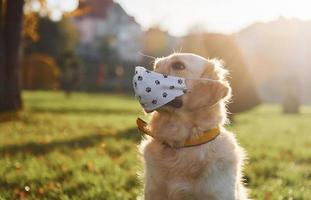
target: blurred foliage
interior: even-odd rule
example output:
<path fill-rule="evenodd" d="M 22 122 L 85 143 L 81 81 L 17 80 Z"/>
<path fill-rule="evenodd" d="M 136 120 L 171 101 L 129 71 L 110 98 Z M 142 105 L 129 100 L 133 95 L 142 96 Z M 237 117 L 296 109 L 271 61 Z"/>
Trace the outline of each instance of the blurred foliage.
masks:
<path fill-rule="evenodd" d="M 77 44 L 78 40 L 78 35 L 76 30 L 72 23 L 67 18 L 63 18 L 61 21 L 55 22 L 51 21 L 48 17 L 39 17 L 38 20 L 38 30 L 39 40 L 31 43 L 25 46 L 25 54 L 36 53 L 44 53 L 57 59 L 66 51 L 73 51 Z"/>
<path fill-rule="evenodd" d="M 25 0 L 24 8 L 23 25 L 22 35 L 24 40 L 25 45 L 27 46 L 27 44 L 33 42 L 37 42 L 39 39 L 38 27 L 39 13 L 33 10 L 33 4 L 37 3 L 40 7 L 40 14 L 43 15 L 47 15 L 50 11 L 51 10 L 47 8 L 46 0 Z"/>
<path fill-rule="evenodd" d="M 30 55 L 25 56 L 25 57 L 22 64 L 23 84 L 23 88 L 28 89 L 55 89 L 59 88 L 59 81 L 61 73 L 61 72 L 57 63 L 53 58 L 45 54 L 35 53 Z"/>
<path fill-rule="evenodd" d="M 31 89 L 56 89 L 60 86 L 68 92 L 79 87 L 77 85 L 81 82 L 82 76 L 82 63 L 74 53 L 74 51 L 78 42 L 78 35 L 75 28 L 68 18 L 64 18 L 58 22 L 51 21 L 48 17 L 39 17 L 37 14 L 31 13 L 33 24 L 37 19 L 37 31 L 32 31 L 39 36 L 37 40 L 32 39 L 27 41 L 25 37 L 26 43 L 25 47 L 26 65 L 28 65 L 24 71 L 24 80 L 27 80 L 26 84 L 24 88 Z M 40 66 L 30 66 L 35 63 L 44 63 Z M 30 57 L 30 61 L 26 61 L 28 57 Z M 35 55 L 35 59 L 33 59 L 33 55 Z M 55 72 L 57 68 L 57 74 Z"/>
<path fill-rule="evenodd" d="M 45 0 L 25 0 L 24 10 L 23 31 L 23 36 L 25 41 L 30 42 L 35 42 L 39 40 L 40 36 L 38 32 L 38 24 L 39 18 L 46 17 L 47 19 L 51 15 L 52 9 L 47 6 L 47 1 Z M 64 18 L 68 19 L 69 18 L 75 17 L 82 16 L 86 14 L 90 11 L 90 7 L 86 4 L 84 0 L 81 1 L 79 0 L 79 4 L 78 8 L 70 12 L 64 11 L 62 11 L 63 17 Z M 38 5 L 40 7 L 39 11 L 33 9 L 34 4 Z"/>
<path fill-rule="evenodd" d="M 26 41 L 26 47 L 29 42 L 37 42 L 39 39 L 39 35 L 37 31 L 38 25 L 38 16 L 37 14 L 32 12 L 33 13 L 30 13 L 24 14 L 23 27 L 23 36 L 25 43 Z"/>
<path fill-rule="evenodd" d="M 137 155 L 137 145 L 141 138 L 135 126 L 135 120 L 140 110 L 138 102 L 131 97 L 120 95 L 108 95 L 73 93 L 71 99 L 66 99 L 62 93 L 50 92 L 25 92 L 23 96 L 25 100 L 25 110 L 13 121 L 0 124 L 0 174 L 1 178 L 0 196 L 4 199 L 98 199 L 134 199 L 142 193 L 142 186 L 136 174 L 142 170 L 142 165 Z M 310 131 L 311 107 L 302 107 L 300 115 L 283 115 L 281 107 L 274 105 L 263 105 L 251 111 L 239 114 L 235 116 L 234 124 L 227 127 L 236 133 L 239 141 L 246 150 L 249 158 L 245 168 L 245 174 L 244 178 L 252 198 L 269 200 L 280 199 L 311 199 L 310 187 L 311 183 L 310 178 L 311 152 L 309 151 L 311 138 Z"/>
<path fill-rule="evenodd" d="M 163 31 L 158 27 L 154 27 L 149 29 L 145 32 L 144 41 L 144 53 L 146 53 L 148 55 L 152 55 L 156 57 L 166 56 L 171 53 L 172 53 L 170 47 L 170 39 L 171 37 L 168 32 L 164 31 Z"/>

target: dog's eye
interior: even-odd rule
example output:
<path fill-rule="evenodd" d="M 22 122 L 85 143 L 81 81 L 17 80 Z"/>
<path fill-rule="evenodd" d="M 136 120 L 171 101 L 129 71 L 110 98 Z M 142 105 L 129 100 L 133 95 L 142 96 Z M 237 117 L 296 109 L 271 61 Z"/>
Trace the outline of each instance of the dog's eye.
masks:
<path fill-rule="evenodd" d="M 172 63 L 172 68 L 176 70 L 181 70 L 185 69 L 185 65 L 181 62 L 177 61 L 177 62 Z"/>

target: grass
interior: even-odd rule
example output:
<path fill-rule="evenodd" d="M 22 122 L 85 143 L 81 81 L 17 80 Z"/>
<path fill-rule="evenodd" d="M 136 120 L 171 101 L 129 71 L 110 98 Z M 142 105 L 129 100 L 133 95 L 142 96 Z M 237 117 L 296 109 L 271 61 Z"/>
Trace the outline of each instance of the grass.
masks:
<path fill-rule="evenodd" d="M 14 120 L 0 123 L 0 199 L 99 199 L 117 200 L 136 199 L 142 192 L 142 185 L 137 178 L 137 174 L 141 169 L 141 164 L 137 154 L 137 148 L 140 138 L 135 126 L 135 120 L 138 114 L 142 115 L 138 104 L 132 97 L 120 95 L 111 95 L 75 93 L 68 99 L 60 92 L 24 92 L 25 108 Z M 251 111 L 239 114 L 235 117 L 234 123 L 227 128 L 237 133 L 238 140 L 248 153 L 249 160 L 245 168 L 245 183 L 251 189 L 251 198 L 268 200 L 281 199 L 311 199 L 311 133 L 311 107 L 302 107 L 302 114 L 296 115 L 283 115 L 279 106 L 273 105 L 262 105 Z"/>

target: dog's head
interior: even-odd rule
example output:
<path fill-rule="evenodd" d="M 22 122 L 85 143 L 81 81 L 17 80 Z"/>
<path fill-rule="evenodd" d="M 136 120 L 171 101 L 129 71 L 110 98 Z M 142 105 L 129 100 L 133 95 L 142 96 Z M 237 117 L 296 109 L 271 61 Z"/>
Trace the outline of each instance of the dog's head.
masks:
<path fill-rule="evenodd" d="M 226 118 L 225 102 L 231 97 L 231 89 L 229 84 L 226 79 L 227 71 L 222 67 L 222 63 L 217 60 L 209 60 L 195 54 L 183 53 L 178 53 L 162 58 L 156 59 L 154 66 L 154 71 L 164 74 L 182 77 L 191 79 L 186 80 L 187 89 L 188 89 L 187 93 L 181 96 L 164 106 L 158 109 L 153 114 L 153 118 L 151 124 L 151 128 L 163 139 L 167 141 L 170 140 L 177 142 L 185 138 L 189 137 L 190 132 L 202 131 L 225 122 Z M 216 80 L 212 81 L 197 80 L 203 78 Z M 173 134 L 177 132 L 179 134 Z"/>
<path fill-rule="evenodd" d="M 184 95 L 177 98 L 159 110 L 174 111 L 178 109 L 184 112 L 193 112 L 200 109 L 205 108 L 211 107 L 219 103 L 229 99 L 231 92 L 230 86 L 226 80 L 227 71 L 222 67 L 222 63 L 217 60 L 209 60 L 194 54 L 181 53 L 177 54 L 173 54 L 167 57 L 157 59 L 154 65 L 154 71 L 164 74 L 177 76 L 191 79 L 187 81 L 188 92 Z M 205 78 L 208 79 L 212 79 L 216 81 L 209 81 L 201 80 Z"/>

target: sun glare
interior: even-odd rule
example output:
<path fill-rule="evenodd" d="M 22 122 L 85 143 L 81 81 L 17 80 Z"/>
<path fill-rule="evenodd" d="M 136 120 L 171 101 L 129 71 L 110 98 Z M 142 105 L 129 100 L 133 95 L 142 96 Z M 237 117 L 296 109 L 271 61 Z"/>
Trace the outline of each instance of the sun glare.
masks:
<path fill-rule="evenodd" d="M 195 27 L 200 27 L 200 30 L 206 30 L 210 32 L 215 32 L 230 33 L 235 32 L 255 22 L 264 22 L 273 20 L 279 18 L 280 16 L 288 18 L 297 18 L 303 20 L 307 20 L 311 19 L 311 1 L 307 0 L 159 0 L 155 1 L 151 0 L 115 0 L 131 15 L 135 17 L 136 21 L 145 29 L 156 25 L 176 36 L 180 36 L 185 34 Z M 62 18 L 62 13 L 73 11 L 78 7 L 79 0 L 47 0 L 47 4 L 51 11 L 50 16 L 52 20 L 57 21 Z M 38 10 L 38 2 L 34 1 L 32 10 Z"/>
<path fill-rule="evenodd" d="M 78 7 L 79 3 L 79 1 L 77 0 L 47 0 L 47 6 L 51 9 L 50 18 L 54 21 L 58 21 L 62 18 L 62 14 L 65 12 L 70 12 L 74 10 Z"/>
<path fill-rule="evenodd" d="M 129 14 L 134 16 L 139 23 L 145 28 L 155 25 L 159 25 L 164 29 L 175 35 L 183 35 L 194 26 L 200 25 L 202 28 L 212 32 L 218 32 L 229 33 L 237 31 L 244 27 L 257 21 L 263 22 L 275 19 L 281 16 L 291 18 L 293 17 L 305 20 L 311 19 L 311 14 L 310 10 L 311 6 L 311 1 L 307 0 L 251 0 L 168 0 L 160 0 L 156 1 L 150 0 L 115 0 L 120 3 Z"/>

